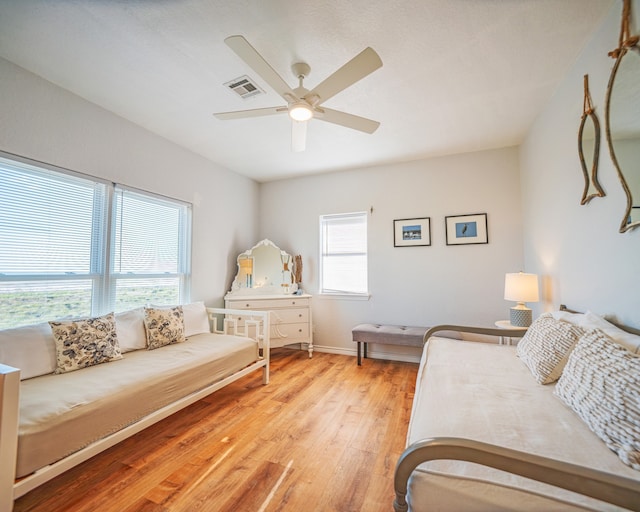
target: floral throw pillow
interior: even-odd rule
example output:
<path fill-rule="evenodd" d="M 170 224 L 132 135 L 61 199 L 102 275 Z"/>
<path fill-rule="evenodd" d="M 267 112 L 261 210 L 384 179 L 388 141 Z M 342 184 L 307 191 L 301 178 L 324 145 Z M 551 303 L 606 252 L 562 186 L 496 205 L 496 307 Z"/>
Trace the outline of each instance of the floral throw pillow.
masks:
<path fill-rule="evenodd" d="M 52 331 L 56 348 L 56 366 L 55 373 L 59 374 L 73 371 L 122 358 L 116 332 L 115 314 L 111 313 L 100 317 L 69 321 L 49 321 Z"/>
<path fill-rule="evenodd" d="M 184 316 L 182 306 L 175 306 L 177 307 L 163 309 L 157 308 L 145 308 L 145 315 L 144 322 L 147 341 L 147 349 L 151 350 L 175 343 L 180 343 L 185 341 L 184 328 Z"/>

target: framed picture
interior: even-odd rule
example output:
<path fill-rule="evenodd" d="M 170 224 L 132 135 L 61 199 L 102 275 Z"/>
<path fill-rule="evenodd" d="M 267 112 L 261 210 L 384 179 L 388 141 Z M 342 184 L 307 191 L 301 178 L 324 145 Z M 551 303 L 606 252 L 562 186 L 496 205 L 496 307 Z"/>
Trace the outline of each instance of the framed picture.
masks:
<path fill-rule="evenodd" d="M 424 218 L 402 219 L 394 220 L 394 247 L 425 246 L 431 246 L 430 217 Z"/>
<path fill-rule="evenodd" d="M 482 214 L 476 214 L 452 216 L 445 217 L 446 231 L 446 245 L 483 244 L 488 244 L 487 223 L 487 213 Z"/>

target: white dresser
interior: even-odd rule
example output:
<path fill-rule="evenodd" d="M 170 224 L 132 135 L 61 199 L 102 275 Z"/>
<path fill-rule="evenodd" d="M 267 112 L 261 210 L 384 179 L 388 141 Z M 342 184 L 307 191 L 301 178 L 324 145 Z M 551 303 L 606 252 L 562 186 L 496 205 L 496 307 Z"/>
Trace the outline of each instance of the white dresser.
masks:
<path fill-rule="evenodd" d="M 261 310 L 270 311 L 270 346 L 274 348 L 297 343 L 308 344 L 309 357 L 312 357 L 313 345 L 311 303 L 311 295 L 251 295 L 243 296 L 235 294 L 228 294 L 225 298 L 225 307 L 232 309 Z M 242 317 L 237 317 L 240 326 L 243 321 Z"/>

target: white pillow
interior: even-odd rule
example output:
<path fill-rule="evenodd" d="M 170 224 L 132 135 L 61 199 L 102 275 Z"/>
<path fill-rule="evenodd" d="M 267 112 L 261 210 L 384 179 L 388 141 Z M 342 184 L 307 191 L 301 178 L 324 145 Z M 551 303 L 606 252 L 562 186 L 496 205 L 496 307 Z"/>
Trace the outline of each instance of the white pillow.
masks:
<path fill-rule="evenodd" d="M 581 327 L 586 330 L 593 329 L 600 329 L 615 341 L 634 353 L 640 353 L 640 336 L 629 333 L 609 322 L 602 317 L 590 311 L 583 314 L 579 313 L 571 313 L 564 311 L 556 311 L 551 314 L 556 319 L 568 322 Z"/>
<path fill-rule="evenodd" d="M 51 328 L 47 322 L 13 329 L 0 330 L 0 363 L 21 369 L 21 380 L 52 373 L 56 370 L 56 348 Z"/>
<path fill-rule="evenodd" d="M 146 348 L 146 337 L 144 325 L 144 309 L 142 307 L 116 314 L 116 327 L 117 335 L 121 351 L 123 353 Z"/>
<path fill-rule="evenodd" d="M 188 304 L 182 306 L 184 317 L 184 333 L 185 337 L 188 337 L 203 333 L 210 333 L 210 326 L 208 316 L 204 302 L 196 302 Z"/>

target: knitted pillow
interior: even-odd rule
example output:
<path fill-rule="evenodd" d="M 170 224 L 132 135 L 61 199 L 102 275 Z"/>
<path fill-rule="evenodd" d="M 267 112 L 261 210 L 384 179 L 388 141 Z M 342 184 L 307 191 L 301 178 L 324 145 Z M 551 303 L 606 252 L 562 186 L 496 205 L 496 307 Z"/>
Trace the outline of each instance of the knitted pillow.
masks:
<path fill-rule="evenodd" d="M 55 373 L 59 374 L 115 360 L 121 359 L 122 355 L 119 347 L 114 314 L 110 313 L 101 317 L 70 321 L 49 322 L 51 327 L 56 348 L 56 366 Z"/>
<path fill-rule="evenodd" d="M 184 317 L 181 305 L 171 308 L 166 308 L 162 309 L 156 308 L 145 308 L 145 316 L 144 321 L 147 343 L 147 349 L 152 350 L 174 343 L 180 343 L 185 341 L 184 330 Z"/>
<path fill-rule="evenodd" d="M 554 391 L 589 427 L 599 437 L 616 453 L 623 462 L 636 470 L 640 470 L 640 356 L 634 354 L 613 340 L 600 329 L 594 329 L 583 335 L 573 351 L 562 375 Z"/>
<path fill-rule="evenodd" d="M 556 381 L 560 376 L 571 351 L 577 342 L 584 330 L 570 323 L 554 319 L 551 314 L 543 314 L 535 320 L 517 346 L 517 354 L 530 370 L 538 383 L 547 384 Z"/>

